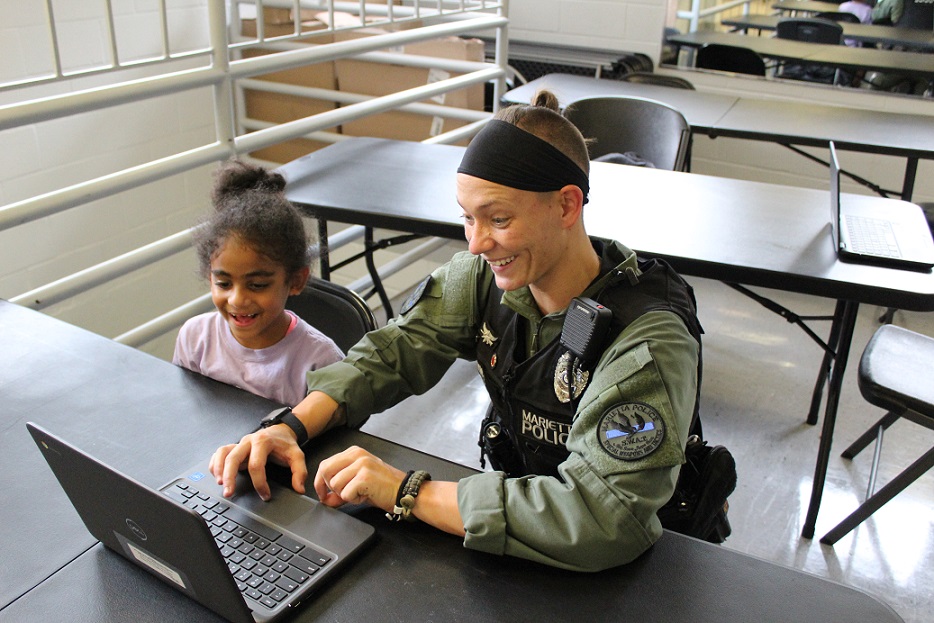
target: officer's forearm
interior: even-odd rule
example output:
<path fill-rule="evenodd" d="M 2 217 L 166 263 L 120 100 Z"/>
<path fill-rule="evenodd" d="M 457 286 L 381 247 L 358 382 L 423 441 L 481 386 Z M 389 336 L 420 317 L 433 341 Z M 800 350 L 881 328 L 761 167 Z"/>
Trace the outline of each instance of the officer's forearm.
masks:
<path fill-rule="evenodd" d="M 462 537 L 466 534 L 457 503 L 457 482 L 426 481 L 420 487 L 413 513 L 420 520 L 441 530 Z"/>
<path fill-rule="evenodd" d="M 293 414 L 305 425 L 309 438 L 313 438 L 323 432 L 343 422 L 343 410 L 338 408 L 338 403 L 321 391 L 312 391 L 304 400 L 293 408 Z"/>

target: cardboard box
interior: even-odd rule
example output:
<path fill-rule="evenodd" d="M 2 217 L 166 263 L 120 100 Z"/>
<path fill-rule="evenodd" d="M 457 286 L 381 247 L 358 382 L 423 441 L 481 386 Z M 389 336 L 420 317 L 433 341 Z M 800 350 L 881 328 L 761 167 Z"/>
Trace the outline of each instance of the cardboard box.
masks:
<path fill-rule="evenodd" d="M 290 24 L 294 22 L 293 17 L 293 12 L 291 8 L 285 8 L 269 7 L 263 6 L 263 12 L 264 22 L 267 27 L 270 25 Z M 301 9 L 300 14 L 300 18 L 302 21 L 314 19 L 314 16 L 318 11 L 310 9 Z"/>
<path fill-rule="evenodd" d="M 444 70 L 420 68 L 347 59 L 335 61 L 338 86 L 341 91 L 374 96 L 385 95 L 450 78 L 461 74 L 452 74 Z M 417 114 L 400 112 L 386 112 L 343 124 L 342 133 L 350 135 L 421 141 L 464 125 L 468 122 L 439 116 L 431 117 Z M 485 54 L 483 42 L 477 39 L 462 39 L 455 36 L 405 45 L 391 51 L 424 56 L 482 62 Z M 442 94 L 425 102 L 467 109 L 484 110 L 484 85 L 478 84 L 464 89 Z M 386 31 L 372 28 L 335 33 L 335 41 L 367 36 Z"/>
<path fill-rule="evenodd" d="M 283 23 L 274 23 L 266 21 L 264 25 L 264 37 L 267 38 L 290 35 L 294 34 L 294 24 L 291 20 Z M 258 38 L 258 28 L 256 19 L 243 19 L 241 22 L 241 32 L 243 36 L 252 39 Z M 301 31 L 302 33 L 320 30 L 327 26 L 314 19 L 309 19 L 301 23 Z"/>
<path fill-rule="evenodd" d="M 264 22 L 267 28 L 271 25 L 280 25 L 293 23 L 293 12 L 292 8 L 285 8 L 271 7 L 263 6 L 263 12 Z M 300 20 L 303 21 L 314 19 L 316 14 L 321 12 L 317 9 L 300 9 Z M 398 5 L 401 3 L 391 2 L 387 0 L 364 0 L 364 9 L 369 5 L 387 5 L 389 4 Z M 252 9 L 251 15 L 255 15 L 255 5 L 248 5 L 247 9 L 241 9 L 244 14 Z M 360 0 L 354 0 L 356 3 Z"/>
<path fill-rule="evenodd" d="M 298 96 L 250 89 L 244 89 L 245 115 L 252 119 L 276 123 L 284 123 L 333 110 L 338 107 L 334 101 L 312 99 Z M 274 72 L 254 77 L 258 79 L 315 88 L 337 90 L 335 67 L 332 61 L 327 62 Z M 329 144 L 307 139 L 295 139 L 252 153 L 255 157 L 274 162 L 285 163 Z M 273 52 L 257 48 L 243 49 L 242 56 L 248 58 L 268 54 Z M 320 45 L 333 42 L 332 34 L 326 33 L 308 40 Z M 315 29 L 325 28 L 323 24 L 314 21 Z M 339 128 L 334 128 L 329 131 L 339 132 Z"/>
<path fill-rule="evenodd" d="M 418 68 L 348 59 L 274 72 L 256 77 L 260 79 L 374 96 L 385 95 L 452 77 L 445 70 Z M 331 130 L 354 136 L 368 136 L 420 141 L 464 125 L 468 122 L 437 116 L 429 116 L 399 112 L 388 112 L 347 123 Z M 249 118 L 276 123 L 284 123 L 335 109 L 336 103 L 288 95 L 254 90 L 245 90 L 246 113 Z M 485 50 L 481 40 L 448 37 L 397 47 L 392 52 L 461 60 L 484 61 Z M 253 153 L 255 157 L 274 162 L 285 163 L 327 145 L 307 139 L 296 139 Z M 480 84 L 434 97 L 430 103 L 482 111 L 484 103 L 484 85 Z M 386 33 L 383 28 L 359 28 L 310 36 L 305 41 L 311 44 L 323 44 Z M 339 28 L 360 24 L 360 17 L 334 13 L 334 27 Z M 326 13 L 317 15 L 323 20 L 302 23 L 310 31 L 328 28 L 324 21 L 331 16 Z M 243 50 L 243 57 L 250 57 L 271 52 L 260 49 Z M 244 35 L 255 38 L 255 21 L 251 27 L 244 20 Z M 421 26 L 418 19 L 399 23 L 399 29 Z M 289 32 L 294 28 L 290 23 L 282 26 Z M 267 23 L 267 35 L 271 36 Z"/>

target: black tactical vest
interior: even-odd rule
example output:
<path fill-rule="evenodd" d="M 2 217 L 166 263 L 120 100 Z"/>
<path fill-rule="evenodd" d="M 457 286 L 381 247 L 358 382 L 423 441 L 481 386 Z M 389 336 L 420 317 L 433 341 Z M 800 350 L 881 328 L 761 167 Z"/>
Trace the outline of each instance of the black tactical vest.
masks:
<path fill-rule="evenodd" d="M 565 460 L 569 453 L 565 445 L 583 388 L 581 375 L 593 371 L 575 365 L 569 351 L 556 338 L 529 358 L 524 358 L 525 335 L 523 326 L 527 321 L 501 303 L 502 292 L 491 279 L 488 302 L 482 314 L 481 333 L 476 352 L 478 365 L 492 402 L 492 408 L 480 430 L 481 459 L 489 458 L 493 469 L 505 471 L 510 478 L 525 475 L 557 475 L 557 466 Z M 618 271 L 615 267 L 606 287 L 594 298 L 613 312 L 612 323 L 604 342 L 607 347 L 633 321 L 647 312 L 662 310 L 677 314 L 700 345 L 702 330 L 696 316 L 696 306 L 692 288 L 663 261 L 639 259 L 640 274 Z M 700 381 L 700 362 L 698 376 L 698 393 Z"/>

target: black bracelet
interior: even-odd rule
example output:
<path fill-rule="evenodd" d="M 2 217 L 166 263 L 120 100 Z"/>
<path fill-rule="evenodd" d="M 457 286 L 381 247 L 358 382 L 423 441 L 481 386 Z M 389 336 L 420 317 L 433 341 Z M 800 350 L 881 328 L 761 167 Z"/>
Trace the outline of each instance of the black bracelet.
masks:
<path fill-rule="evenodd" d="M 398 489 L 394 504 L 394 509 L 399 508 L 400 502 L 405 492 L 406 487 L 410 478 L 415 472 L 415 470 L 409 470 L 402 480 Z M 401 510 L 398 514 L 393 511 L 386 513 L 387 518 L 391 521 L 397 521 L 401 519 Z"/>
<path fill-rule="evenodd" d="M 421 470 L 416 471 L 409 471 L 404 479 L 397 496 L 396 502 L 391 513 L 387 513 L 387 518 L 394 522 L 400 519 L 411 520 L 415 517 L 412 513 L 421 486 L 425 481 L 432 480 L 430 475 L 427 471 Z"/>

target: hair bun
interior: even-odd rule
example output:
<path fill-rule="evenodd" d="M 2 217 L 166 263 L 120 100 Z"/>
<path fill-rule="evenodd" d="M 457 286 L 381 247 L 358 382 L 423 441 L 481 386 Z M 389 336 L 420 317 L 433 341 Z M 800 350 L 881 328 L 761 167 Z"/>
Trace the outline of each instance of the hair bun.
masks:
<path fill-rule="evenodd" d="M 221 207 L 228 197 L 238 195 L 251 190 L 261 192 L 278 194 L 284 192 L 286 181 L 281 174 L 269 171 L 263 167 L 251 165 L 238 160 L 232 160 L 223 164 L 215 175 L 215 183 L 212 195 L 212 199 L 217 207 Z"/>
<path fill-rule="evenodd" d="M 536 92 L 532 99 L 531 103 L 533 106 L 546 108 L 555 111 L 559 111 L 559 102 L 557 97 L 553 92 L 543 89 Z"/>

